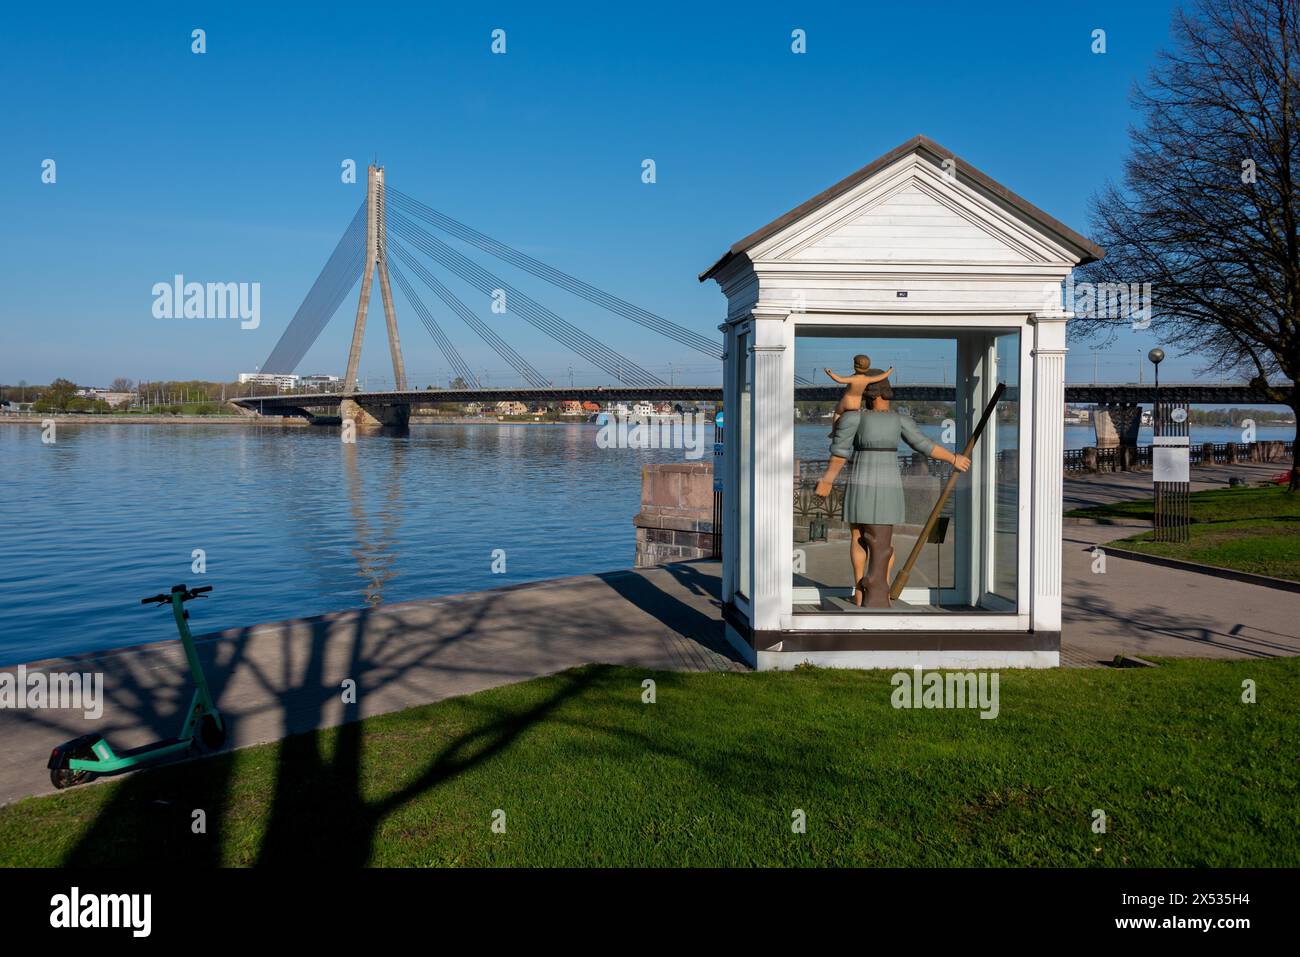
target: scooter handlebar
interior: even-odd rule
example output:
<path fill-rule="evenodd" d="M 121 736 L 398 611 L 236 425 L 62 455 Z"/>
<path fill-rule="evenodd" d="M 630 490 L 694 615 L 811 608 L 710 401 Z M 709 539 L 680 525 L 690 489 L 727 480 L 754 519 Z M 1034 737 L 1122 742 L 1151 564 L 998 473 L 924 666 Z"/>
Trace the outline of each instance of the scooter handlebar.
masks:
<path fill-rule="evenodd" d="M 169 604 L 174 594 L 180 594 L 182 602 L 190 600 L 201 594 L 212 591 L 213 586 L 201 586 L 191 589 L 187 589 L 182 584 L 174 587 L 172 593 L 159 594 L 141 600 L 141 604 Z"/>

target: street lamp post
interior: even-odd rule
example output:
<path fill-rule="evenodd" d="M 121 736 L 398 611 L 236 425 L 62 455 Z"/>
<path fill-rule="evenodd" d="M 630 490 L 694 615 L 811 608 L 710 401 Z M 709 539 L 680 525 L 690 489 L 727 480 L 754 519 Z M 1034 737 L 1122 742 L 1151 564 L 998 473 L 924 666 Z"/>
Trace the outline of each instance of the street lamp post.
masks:
<path fill-rule="evenodd" d="M 1159 366 L 1166 356 L 1161 348 L 1157 347 L 1149 350 L 1148 357 L 1154 368 L 1154 391 L 1153 414 L 1153 435 L 1161 435 L 1159 408 L 1160 389 L 1159 382 Z"/>

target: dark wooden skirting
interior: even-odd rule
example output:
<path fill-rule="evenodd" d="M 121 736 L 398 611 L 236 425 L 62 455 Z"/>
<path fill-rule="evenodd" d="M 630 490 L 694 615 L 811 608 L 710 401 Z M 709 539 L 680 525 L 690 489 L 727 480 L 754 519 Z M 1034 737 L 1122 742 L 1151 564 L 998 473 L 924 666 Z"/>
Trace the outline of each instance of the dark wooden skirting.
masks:
<path fill-rule="evenodd" d="M 754 645 L 753 635 L 747 615 L 735 606 L 734 602 L 725 602 L 722 609 L 724 622 L 728 624 L 745 638 L 752 648 Z"/>
<path fill-rule="evenodd" d="M 746 615 L 731 603 L 727 603 L 723 610 L 724 619 L 757 651 L 770 650 L 780 643 L 782 652 L 855 651 L 864 650 L 895 651 L 1060 651 L 1060 632 L 980 631 L 941 631 L 773 630 L 753 631 Z"/>

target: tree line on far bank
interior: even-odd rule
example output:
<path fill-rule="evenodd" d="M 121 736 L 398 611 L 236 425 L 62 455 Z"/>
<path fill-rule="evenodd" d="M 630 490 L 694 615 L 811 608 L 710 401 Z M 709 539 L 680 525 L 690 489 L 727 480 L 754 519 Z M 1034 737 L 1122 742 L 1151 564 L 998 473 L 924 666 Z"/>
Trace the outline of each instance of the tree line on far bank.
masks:
<path fill-rule="evenodd" d="M 125 401 L 111 403 L 102 398 L 77 394 L 86 388 L 69 379 L 60 377 L 47 384 L 35 384 L 21 381 L 16 384 L 0 383 L 0 405 L 15 403 L 34 412 L 110 414 L 115 413 L 141 413 L 210 414 L 229 413 L 224 402 L 237 397 L 275 394 L 275 389 L 264 386 L 255 387 L 248 384 L 213 382 L 198 380 L 176 380 L 137 383 L 120 376 L 102 391 L 118 396 L 129 395 Z"/>

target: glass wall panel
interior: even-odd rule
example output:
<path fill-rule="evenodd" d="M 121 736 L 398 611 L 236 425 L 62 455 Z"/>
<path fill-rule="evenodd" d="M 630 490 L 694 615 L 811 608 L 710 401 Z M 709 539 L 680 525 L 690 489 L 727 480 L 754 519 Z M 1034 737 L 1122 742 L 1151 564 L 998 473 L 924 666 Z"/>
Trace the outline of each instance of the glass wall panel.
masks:
<path fill-rule="evenodd" d="M 800 324 L 795 339 L 796 390 L 822 387 L 815 399 L 797 397 L 794 412 L 795 455 L 793 537 L 793 611 L 797 614 L 941 613 L 1009 610 L 1016 601 L 1018 392 L 1009 388 L 974 451 L 972 471 L 961 475 L 933 521 L 929 521 L 953 466 L 932 455 L 932 445 L 960 453 L 993 392 L 995 380 L 1018 386 L 1019 334 L 977 329 L 909 330 Z M 830 378 L 827 370 L 846 380 L 858 366 L 871 378 L 892 367 L 887 386 L 900 390 L 892 397 L 870 398 L 841 421 L 836 451 L 848 453 L 826 496 L 817 493 L 832 460 L 830 435 L 837 405 L 847 386 Z M 900 597 L 884 608 L 860 608 L 864 588 L 854 586 L 870 573 L 873 545 L 886 560 L 893 549 L 887 580 L 895 582 L 915 548 L 917 554 Z"/>
<path fill-rule="evenodd" d="M 1020 429 L 1020 336 L 1018 331 L 995 336 L 995 369 L 994 382 L 1004 384 L 1006 389 L 996 411 L 997 427 L 988 433 L 989 451 L 993 459 L 993 493 L 989 501 L 994 514 L 990 524 L 994 531 L 991 541 L 992 553 L 989 560 L 992 575 L 988 591 L 1014 606 L 1017 599 L 1018 569 L 1018 532 Z"/>

